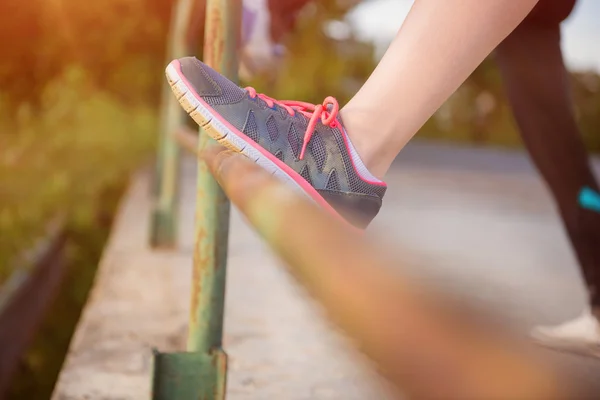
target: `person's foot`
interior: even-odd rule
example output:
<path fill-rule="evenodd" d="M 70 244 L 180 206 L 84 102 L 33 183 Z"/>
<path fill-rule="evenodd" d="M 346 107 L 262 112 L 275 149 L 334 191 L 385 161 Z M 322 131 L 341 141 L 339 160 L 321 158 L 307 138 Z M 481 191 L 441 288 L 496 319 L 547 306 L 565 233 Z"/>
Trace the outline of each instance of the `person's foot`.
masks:
<path fill-rule="evenodd" d="M 166 70 L 167 78 L 181 105 L 199 125 L 203 127 L 205 132 L 226 147 L 243 154 L 306 195 L 327 210 L 359 228 L 365 228 L 379 211 L 387 185 L 368 171 L 351 143 L 338 114 L 339 105 L 334 98 L 328 97 L 321 106 L 293 101 L 277 101 L 258 93 L 252 88 L 242 89 L 192 56 L 170 62 Z"/>
<path fill-rule="evenodd" d="M 531 336 L 537 341 L 542 344 L 553 348 L 579 351 L 600 357 L 600 324 L 597 313 L 592 312 L 590 309 L 586 309 L 581 315 L 574 319 L 555 326 L 543 326 L 535 327 L 531 332 Z"/>

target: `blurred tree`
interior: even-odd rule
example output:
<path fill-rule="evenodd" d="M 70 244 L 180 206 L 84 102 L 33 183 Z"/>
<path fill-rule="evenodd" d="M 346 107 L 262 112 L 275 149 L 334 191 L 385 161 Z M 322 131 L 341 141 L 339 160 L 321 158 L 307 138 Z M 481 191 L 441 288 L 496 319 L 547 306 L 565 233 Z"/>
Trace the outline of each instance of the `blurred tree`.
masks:
<path fill-rule="evenodd" d="M 576 73 L 572 74 L 573 97 L 577 116 L 580 127 L 585 140 L 589 148 L 595 151 L 600 151 L 600 75 L 590 72 L 585 73 Z"/>
<path fill-rule="evenodd" d="M 162 72 L 164 61 L 163 53 L 172 0 L 107 0 L 93 3 L 74 0 L 35 0 L 24 2 L 17 0 L 0 1 L 0 41 L 3 45 L 0 66 L 0 85 L 3 94 L 11 100 L 5 107 L 16 107 L 25 102 L 39 106 L 40 94 L 48 83 L 59 76 L 68 68 L 78 65 L 84 68 L 92 83 L 98 89 L 105 89 L 119 96 L 123 101 L 156 101 L 160 83 L 157 78 Z"/>
<path fill-rule="evenodd" d="M 502 80 L 494 60 L 490 57 L 483 62 L 457 91 L 423 128 L 420 136 L 430 138 L 484 145 L 492 145 L 510 147 L 521 147 L 522 143 L 509 105 L 505 95 Z M 596 73 L 571 73 L 572 90 L 575 109 L 582 135 L 589 150 L 595 152 L 600 151 L 600 76 Z"/>
<path fill-rule="evenodd" d="M 10 103 L 5 106 L 14 105 L 35 97 L 32 93 L 39 93 L 46 82 L 58 73 L 58 63 L 48 63 L 47 54 L 57 47 L 56 41 L 51 37 L 47 37 L 47 29 L 42 20 L 43 10 L 39 0 L 24 2 L 17 0 L 5 0 L 0 3 L 0 43 L 2 43 L 0 69 L 0 87 L 3 94 L 11 99 Z"/>
<path fill-rule="evenodd" d="M 3 45 L 0 66 L 0 96 L 3 100 L 2 106 L 12 115 L 25 102 L 35 111 L 41 106 L 44 88 L 74 66 L 82 67 L 88 84 L 82 91 L 107 91 L 126 104 L 157 105 L 165 60 L 166 36 L 173 0 L 108 0 L 92 3 L 75 0 L 5 0 L 0 3 L 0 41 Z M 345 16 L 360 0 L 320 0 L 309 2 L 302 8 L 298 21 L 294 21 L 286 10 L 305 4 L 307 0 L 270 0 L 273 15 L 272 33 L 282 38 L 288 50 L 278 70 L 252 79 L 251 85 L 277 98 L 299 99 L 319 103 L 326 96 L 335 95 L 343 105 L 367 78 L 375 66 L 373 45 L 357 41 L 352 28 L 345 20 Z M 461 88 L 423 129 L 422 136 L 487 144 L 520 145 L 495 64 L 487 59 L 473 74 Z M 598 134 L 600 113 L 597 74 L 578 74 L 573 76 L 574 96 L 579 118 L 588 144 L 596 151 L 600 148 Z M 199 32 L 203 31 L 203 1 L 199 0 L 194 25 Z M 282 26 L 293 26 L 293 31 L 285 36 Z M 201 54 L 201 37 L 197 54 Z"/>
<path fill-rule="evenodd" d="M 343 18 L 359 1 L 322 0 L 307 4 L 302 10 L 292 32 L 283 41 L 288 50 L 276 74 L 266 74 L 257 77 L 250 82 L 260 90 L 276 98 L 287 99 L 298 99 L 320 104 L 326 96 L 333 95 L 343 104 L 350 98 L 367 78 L 375 67 L 374 48 L 372 44 L 359 42 L 354 35 L 352 28 Z"/>

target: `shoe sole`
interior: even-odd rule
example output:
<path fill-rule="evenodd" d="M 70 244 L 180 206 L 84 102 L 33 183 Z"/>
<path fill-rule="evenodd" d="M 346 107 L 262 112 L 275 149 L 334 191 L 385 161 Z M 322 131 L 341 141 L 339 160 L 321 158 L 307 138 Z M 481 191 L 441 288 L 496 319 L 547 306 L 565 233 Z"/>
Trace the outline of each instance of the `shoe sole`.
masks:
<path fill-rule="evenodd" d="M 219 143 L 231 150 L 242 154 L 262 167 L 272 175 L 281 180 L 316 203 L 338 219 L 356 230 L 361 231 L 349 223 L 305 180 L 299 174 L 260 146 L 250 138 L 226 121 L 199 96 L 183 74 L 178 60 L 174 60 L 167 67 L 165 71 L 168 83 L 182 107 L 203 130 L 207 134 Z"/>

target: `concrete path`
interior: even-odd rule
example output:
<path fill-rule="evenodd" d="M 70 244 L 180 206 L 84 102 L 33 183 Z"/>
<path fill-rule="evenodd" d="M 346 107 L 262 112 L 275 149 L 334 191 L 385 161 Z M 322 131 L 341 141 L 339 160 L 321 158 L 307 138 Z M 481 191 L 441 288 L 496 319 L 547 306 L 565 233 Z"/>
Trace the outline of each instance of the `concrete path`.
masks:
<path fill-rule="evenodd" d="M 411 266 L 407 272 L 447 288 L 458 290 L 467 297 L 516 319 L 526 327 L 542 322 L 555 322 L 576 315 L 583 306 L 585 296 L 576 265 L 547 193 L 525 157 L 521 153 L 466 149 L 427 144 L 413 144 L 405 149 L 393 167 L 388 180 L 390 187 L 383 210 L 369 232 L 396 246 L 401 246 L 410 252 Z M 154 252 L 146 247 L 150 206 L 148 173 L 136 176 L 124 200 L 101 264 L 92 294 L 84 312 L 54 394 L 54 399 L 145 399 L 150 393 L 152 347 L 164 351 L 182 350 L 185 342 L 192 251 L 195 165 L 193 159 L 184 159 L 179 250 L 171 252 Z M 318 309 L 288 276 L 261 241 L 234 210 L 231 225 L 224 347 L 230 357 L 228 399 L 302 400 L 315 399 L 387 399 L 385 387 L 363 365 L 362 361 L 322 318 Z M 593 361 L 576 359 L 589 381 L 599 380 L 600 368 Z"/>

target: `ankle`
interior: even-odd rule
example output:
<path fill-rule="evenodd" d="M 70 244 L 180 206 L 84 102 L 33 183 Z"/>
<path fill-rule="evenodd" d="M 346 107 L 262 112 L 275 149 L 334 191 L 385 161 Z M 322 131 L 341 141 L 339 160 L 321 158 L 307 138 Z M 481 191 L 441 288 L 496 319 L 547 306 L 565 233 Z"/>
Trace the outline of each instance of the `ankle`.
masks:
<path fill-rule="evenodd" d="M 340 110 L 340 114 L 347 134 L 352 144 L 355 148 L 366 167 L 373 175 L 379 179 L 383 179 L 393 161 L 398 153 L 390 146 L 386 146 L 385 132 L 378 127 L 374 130 L 372 117 L 367 111 L 354 109 L 349 110 L 347 106 Z"/>

